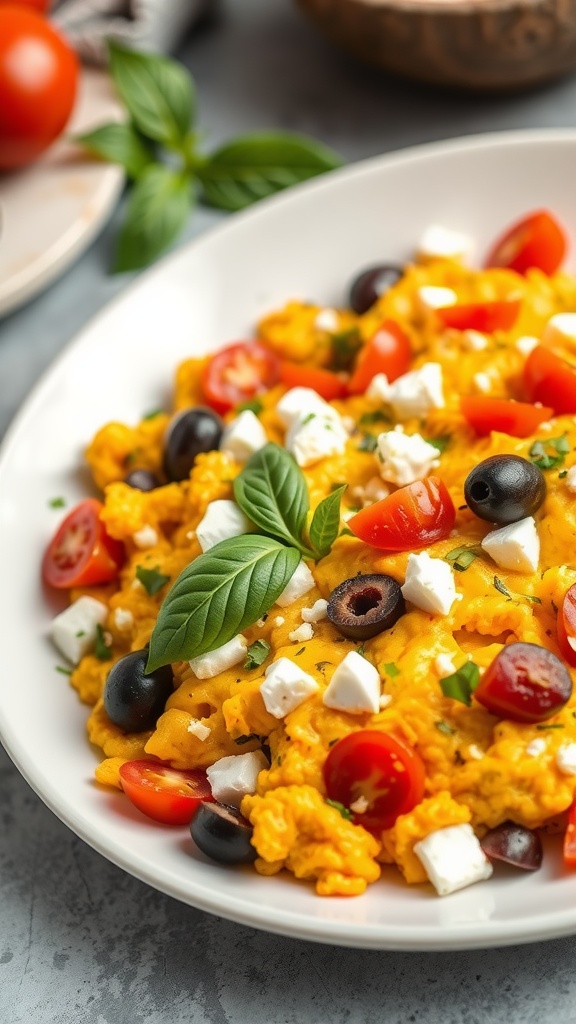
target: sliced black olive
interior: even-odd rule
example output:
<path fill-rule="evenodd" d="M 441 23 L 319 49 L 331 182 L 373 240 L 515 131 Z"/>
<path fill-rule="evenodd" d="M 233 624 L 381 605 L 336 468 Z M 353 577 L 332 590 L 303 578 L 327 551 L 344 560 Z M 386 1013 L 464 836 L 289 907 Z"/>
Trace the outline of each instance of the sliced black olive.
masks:
<path fill-rule="evenodd" d="M 527 828 L 512 822 L 506 822 L 489 831 L 480 841 L 483 851 L 490 860 L 499 860 L 521 869 L 530 871 L 538 869 L 542 864 L 543 852 L 540 837 L 537 833 Z"/>
<path fill-rule="evenodd" d="M 198 454 L 218 449 L 221 440 L 223 425 L 221 418 L 210 408 L 198 407 L 180 412 L 170 423 L 164 441 L 164 472 L 169 480 L 176 481 L 187 479 Z"/>
<path fill-rule="evenodd" d="M 149 674 L 144 673 L 149 651 L 140 649 L 125 656 L 115 663 L 108 675 L 105 686 L 103 698 L 105 711 L 112 722 L 126 732 L 138 732 L 153 728 L 164 710 L 166 701 L 173 691 L 173 675 L 170 666 L 162 667 Z"/>
<path fill-rule="evenodd" d="M 251 843 L 253 829 L 250 823 L 236 808 L 216 803 L 201 803 L 191 820 L 190 831 L 192 838 L 200 850 L 212 859 L 221 863 L 230 864 L 251 863 L 256 857 L 256 852 Z"/>
<path fill-rule="evenodd" d="M 157 476 L 152 472 L 146 469 L 135 469 L 126 476 L 124 482 L 132 488 L 147 492 L 158 488 L 161 484 Z"/>
<path fill-rule="evenodd" d="M 481 519 L 500 525 L 510 524 L 532 515 L 543 504 L 546 494 L 546 482 L 540 469 L 534 464 L 519 456 L 511 455 L 496 455 L 488 458 L 477 465 L 466 478 L 464 489 L 465 500 L 472 512 Z"/>
<path fill-rule="evenodd" d="M 350 288 L 349 302 L 352 309 L 358 314 L 362 314 L 372 307 L 374 303 L 402 278 L 404 271 L 400 266 L 383 264 L 371 267 L 360 273 L 354 280 Z"/>
<path fill-rule="evenodd" d="M 405 604 L 399 584 L 391 577 L 384 574 L 357 575 L 344 581 L 332 591 L 327 608 L 328 617 L 337 628 L 345 637 L 356 640 L 368 639 L 393 626 L 405 611 Z"/>

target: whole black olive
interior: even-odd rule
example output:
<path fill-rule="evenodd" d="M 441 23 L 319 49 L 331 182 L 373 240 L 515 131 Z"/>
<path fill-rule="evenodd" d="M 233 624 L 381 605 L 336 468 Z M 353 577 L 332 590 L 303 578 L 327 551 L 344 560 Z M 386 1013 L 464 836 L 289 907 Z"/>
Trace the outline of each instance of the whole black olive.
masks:
<path fill-rule="evenodd" d="M 171 422 L 164 439 L 164 472 L 169 480 L 176 481 L 187 479 L 198 454 L 218 449 L 221 440 L 223 425 L 221 418 L 211 409 L 204 407 L 198 407 L 180 412 Z"/>
<path fill-rule="evenodd" d="M 536 870 L 541 866 L 543 855 L 542 844 L 538 833 L 512 822 L 505 822 L 491 830 L 479 841 L 488 859 L 503 861 L 515 867 L 525 870 Z"/>
<path fill-rule="evenodd" d="M 373 306 L 375 302 L 400 280 L 404 272 L 403 268 L 395 265 L 384 265 L 372 266 L 361 273 L 354 279 L 350 288 L 349 303 L 352 309 L 359 314 L 365 313 Z"/>
<path fill-rule="evenodd" d="M 192 838 L 200 850 L 209 857 L 218 862 L 228 864 L 251 863 L 256 857 L 256 851 L 251 843 L 253 829 L 250 823 L 236 808 L 216 803 L 200 803 L 191 821 L 190 830 Z"/>
<path fill-rule="evenodd" d="M 546 494 L 546 482 L 540 469 L 534 464 L 519 456 L 513 455 L 495 455 L 484 460 L 473 469 L 466 479 L 464 486 L 465 501 L 473 513 L 481 519 L 500 525 L 510 524 L 532 515 L 543 504 Z"/>
<path fill-rule="evenodd" d="M 328 617 L 341 633 L 349 639 L 358 640 L 368 639 L 393 626 L 405 611 L 405 604 L 399 584 L 391 577 L 384 574 L 371 574 L 357 576 L 344 581 L 333 590 L 328 603 L 327 612 Z"/>
<path fill-rule="evenodd" d="M 146 469 L 135 469 L 126 476 L 124 482 L 132 488 L 147 492 L 156 489 L 161 485 L 160 481 L 154 473 Z"/>
<path fill-rule="evenodd" d="M 170 666 L 162 667 L 149 674 L 144 673 L 148 657 L 148 650 L 139 650 L 128 654 L 115 663 L 108 675 L 105 686 L 103 698 L 105 711 L 112 722 L 126 732 L 138 732 L 153 728 L 164 710 L 166 701 L 173 691 L 173 675 Z"/>

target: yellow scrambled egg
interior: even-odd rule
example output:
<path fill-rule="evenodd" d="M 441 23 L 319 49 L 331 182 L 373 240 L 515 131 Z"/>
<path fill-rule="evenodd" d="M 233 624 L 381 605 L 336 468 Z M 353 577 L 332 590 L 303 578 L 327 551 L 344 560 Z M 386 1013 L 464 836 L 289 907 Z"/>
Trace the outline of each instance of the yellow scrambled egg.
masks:
<path fill-rule="evenodd" d="M 358 894 L 379 877 L 381 862 L 396 864 L 408 882 L 425 881 L 425 872 L 413 849 L 416 842 L 437 829 L 470 821 L 478 834 L 508 819 L 530 827 L 540 826 L 568 809 L 575 794 L 576 776 L 560 772 L 554 756 L 561 745 L 576 741 L 576 697 L 545 728 L 498 719 L 473 700 L 470 707 L 444 696 L 440 684 L 447 655 L 457 667 L 470 655 L 482 670 L 507 643 L 516 640 L 540 644 L 557 653 L 556 611 L 576 577 L 576 498 L 568 489 L 564 472 L 576 463 L 576 425 L 574 416 L 559 417 L 526 440 L 497 433 L 478 439 L 461 416 L 459 396 L 478 393 L 478 374 L 488 375 L 490 394 L 522 399 L 521 375 L 526 356 L 515 342 L 524 335 L 539 337 L 551 314 L 576 308 L 576 282 L 562 274 L 549 279 L 535 270 L 523 278 L 507 270 L 471 271 L 447 261 L 409 268 L 401 282 L 363 316 L 337 310 L 339 332 L 355 329 L 367 341 L 384 318 L 393 318 L 411 338 L 415 368 L 430 360 L 442 366 L 445 407 L 404 423 L 405 432 L 446 440 L 436 473 L 445 483 L 458 511 L 454 533 L 426 550 L 440 559 L 457 546 L 478 544 L 491 527 L 464 508 L 463 481 L 477 462 L 499 452 L 527 456 L 535 439 L 566 434 L 570 449 L 561 467 L 547 472 L 547 499 L 536 515 L 541 546 L 539 572 L 526 574 L 501 570 L 488 558 L 478 558 L 463 572 L 454 573 L 459 599 L 447 615 L 431 615 L 410 605 L 394 627 L 365 642 L 364 655 L 378 670 L 389 702 L 376 714 L 351 714 L 325 707 L 321 698 L 338 663 L 359 645 L 343 638 L 327 619 L 314 625 L 312 639 L 302 642 L 289 637 L 302 623 L 301 610 L 328 596 L 338 583 L 358 573 L 387 573 L 403 584 L 409 553 L 389 554 L 368 546 L 343 527 L 328 556 L 310 565 L 316 587 L 287 608 L 272 608 L 268 616 L 243 632 L 248 643 L 265 638 L 271 651 L 265 665 L 247 670 L 241 664 L 208 680 L 197 679 L 187 662 L 173 665 L 175 689 L 153 731 L 129 736 L 108 720 L 101 697 L 110 663 L 88 654 L 74 671 L 71 682 L 91 708 L 88 735 L 105 756 L 95 775 L 105 785 L 119 785 L 119 766 L 127 759 L 154 756 L 177 768 L 204 768 L 223 757 L 270 746 L 271 766 L 259 775 L 257 792 L 244 798 L 241 809 L 253 825 L 257 870 L 266 876 L 287 868 L 299 878 L 314 880 L 319 894 Z M 103 520 L 109 533 L 126 544 L 127 558 L 116 586 L 89 590 L 109 605 L 107 628 L 114 659 L 147 644 L 169 582 L 151 597 L 135 575 L 138 566 L 153 569 L 173 580 L 200 552 L 195 530 L 210 501 L 232 497 L 232 481 L 243 467 L 218 450 L 199 456 L 189 480 L 144 493 L 123 483 L 128 468 L 143 467 L 161 474 L 163 437 L 170 417 L 163 413 L 132 427 L 113 422 L 101 428 L 87 451 L 88 464 L 104 496 Z M 416 749 L 426 768 L 426 791 L 423 801 L 378 837 L 349 820 L 325 800 L 323 765 L 333 742 L 366 727 L 389 733 Z M 329 456 L 304 471 L 313 509 L 338 482 L 348 482 L 341 512 L 364 505 L 378 476 L 378 461 L 362 439 L 377 432 L 382 403 L 360 395 L 333 403 L 355 425 L 343 455 Z M 424 284 L 453 288 L 462 302 L 491 301 L 513 293 L 522 299 L 520 316 L 511 331 L 494 333 L 480 349 L 466 332 L 445 329 L 421 308 L 416 293 Z M 320 308 L 294 301 L 261 321 L 258 336 L 285 358 L 308 365 L 329 365 L 333 335 L 316 324 Z M 292 658 L 318 681 L 319 690 L 281 721 L 267 713 L 260 690 L 265 666 L 281 656 Z M 201 401 L 199 377 L 205 361 L 192 358 L 177 369 L 174 409 L 181 409 Z M 282 443 L 285 432 L 275 410 L 283 389 L 278 386 L 264 396 L 260 419 L 270 439 Z M 154 530 L 154 544 L 142 551 L 133 536 L 147 526 Z M 211 730 L 203 740 L 188 729 L 194 719 Z"/>

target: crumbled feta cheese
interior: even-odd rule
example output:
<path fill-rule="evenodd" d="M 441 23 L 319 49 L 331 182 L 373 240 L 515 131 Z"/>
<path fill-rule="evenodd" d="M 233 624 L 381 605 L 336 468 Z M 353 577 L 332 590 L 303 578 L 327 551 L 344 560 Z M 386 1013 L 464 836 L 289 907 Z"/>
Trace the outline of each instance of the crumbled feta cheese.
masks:
<path fill-rule="evenodd" d="M 550 318 L 545 327 L 542 336 L 542 341 L 545 346 L 553 348 L 557 345 L 567 345 L 573 348 L 576 344 L 576 313 L 572 312 L 556 314 Z"/>
<path fill-rule="evenodd" d="M 465 347 L 469 350 L 475 352 L 484 350 L 488 344 L 488 340 L 485 335 L 475 330 L 469 329 L 462 332 L 462 337 Z"/>
<path fill-rule="evenodd" d="M 379 710 L 383 710 L 391 704 L 392 700 L 392 695 L 388 694 L 382 694 L 379 699 Z"/>
<path fill-rule="evenodd" d="M 379 709 L 380 690 L 381 682 L 379 674 L 375 667 L 355 651 L 350 651 L 337 667 L 323 696 L 323 702 L 325 706 L 355 714 L 361 714 L 369 712 L 377 713 Z"/>
<path fill-rule="evenodd" d="M 304 468 L 332 455 L 343 454 L 348 438 L 348 434 L 337 412 L 326 404 L 323 413 L 312 412 L 294 420 L 286 435 L 285 446 L 291 453 L 299 466 Z"/>
<path fill-rule="evenodd" d="M 365 796 L 361 795 L 354 801 L 350 804 L 349 809 L 355 814 L 361 815 L 365 813 L 369 806 L 369 801 Z"/>
<path fill-rule="evenodd" d="M 284 427 L 288 430 L 296 420 L 304 418 L 312 413 L 321 414 L 325 413 L 327 408 L 332 409 L 312 388 L 296 387 L 286 392 L 277 404 L 276 411 Z"/>
<path fill-rule="evenodd" d="M 158 542 L 158 535 L 156 530 L 150 525 L 146 525 L 134 533 L 132 538 L 135 544 L 139 549 L 144 550 L 156 546 Z"/>
<path fill-rule="evenodd" d="M 281 607 L 287 607 L 310 591 L 315 585 L 314 577 L 305 562 L 301 560 L 291 578 L 285 588 L 275 602 Z"/>
<path fill-rule="evenodd" d="M 430 557 L 425 551 L 419 554 L 411 553 L 408 558 L 405 582 L 401 588 L 404 598 L 428 613 L 440 615 L 447 615 L 450 611 L 454 602 L 463 596 L 456 593 L 453 571 L 444 560 Z"/>
<path fill-rule="evenodd" d="M 532 757 L 536 757 L 545 751 L 546 747 L 546 743 L 545 739 L 541 738 L 535 738 L 528 743 L 526 747 L 526 754 Z"/>
<path fill-rule="evenodd" d="M 50 634 L 54 643 L 61 653 L 73 664 L 78 664 L 82 658 L 93 648 L 96 636 L 97 626 L 102 626 L 106 620 L 108 610 L 105 604 L 89 596 L 81 596 L 53 619 L 50 628 Z"/>
<path fill-rule="evenodd" d="M 434 223 L 426 228 L 417 247 L 417 256 L 420 261 L 429 261 L 437 259 L 451 259 L 465 262 L 472 257 L 474 250 L 474 242 L 471 237 L 463 233 L 447 228 L 440 224 Z"/>
<path fill-rule="evenodd" d="M 261 629 L 265 626 L 265 622 L 266 622 L 265 618 L 261 618 L 257 620 L 256 625 L 257 627 Z"/>
<path fill-rule="evenodd" d="M 422 310 L 427 313 L 432 312 L 440 308 L 444 308 L 457 304 L 457 295 L 452 289 L 434 286 L 423 286 L 418 289 L 417 296 Z"/>
<path fill-rule="evenodd" d="M 388 377 L 383 373 L 377 373 L 372 379 L 365 393 L 367 399 L 376 400 L 387 403 L 390 398 L 391 390 L 392 386 L 388 380 Z"/>
<path fill-rule="evenodd" d="M 477 744 L 472 743 L 468 747 L 468 751 L 469 755 L 472 759 L 479 760 L 483 759 L 484 753 L 481 749 Z"/>
<path fill-rule="evenodd" d="M 576 493 L 576 464 L 568 469 L 567 474 L 565 479 L 565 483 L 568 489 L 572 493 Z"/>
<path fill-rule="evenodd" d="M 559 746 L 555 758 L 558 769 L 563 773 L 567 775 L 576 775 L 576 743 L 570 743 Z"/>
<path fill-rule="evenodd" d="M 522 336 L 516 340 L 515 345 L 516 349 L 523 355 L 527 357 L 532 351 L 536 347 L 540 344 L 538 338 L 531 336 Z"/>
<path fill-rule="evenodd" d="M 470 824 L 460 824 L 436 830 L 414 845 L 414 852 L 420 860 L 430 880 L 439 895 L 443 896 L 490 877 L 493 870 Z"/>
<path fill-rule="evenodd" d="M 289 633 L 287 638 L 292 642 L 306 642 L 312 639 L 314 635 L 314 630 L 312 625 L 308 622 L 304 622 Z"/>
<path fill-rule="evenodd" d="M 489 393 L 492 387 L 492 383 L 489 374 L 483 372 L 479 372 L 473 375 L 473 381 L 474 385 L 479 392 L 485 394 Z"/>
<path fill-rule="evenodd" d="M 200 720 L 192 718 L 187 728 L 187 732 L 195 736 L 200 742 L 204 742 L 211 733 L 211 728 L 205 725 Z"/>
<path fill-rule="evenodd" d="M 437 655 L 434 662 L 434 667 L 440 678 L 443 678 L 452 674 L 456 671 L 456 668 L 451 655 L 444 652 Z"/>
<path fill-rule="evenodd" d="M 119 607 L 115 609 L 113 615 L 114 619 L 114 623 L 117 629 L 122 630 L 130 628 L 134 622 L 134 618 L 133 613 L 129 610 Z"/>
<path fill-rule="evenodd" d="M 209 781 L 214 799 L 220 803 L 239 807 L 244 796 L 255 793 L 259 773 L 268 767 L 268 762 L 262 750 L 258 750 L 244 754 L 227 756 L 220 759 L 205 770 Z"/>
<path fill-rule="evenodd" d="M 232 667 L 245 658 L 248 644 L 243 634 L 238 634 L 228 642 L 212 651 L 194 658 L 189 661 L 190 668 L 199 679 L 211 678 Z"/>
<path fill-rule="evenodd" d="M 219 448 L 238 462 L 246 462 L 253 453 L 261 449 L 268 441 L 267 434 L 258 418 L 252 410 L 244 410 L 224 428 Z"/>
<path fill-rule="evenodd" d="M 301 611 L 301 616 L 304 622 L 309 623 L 317 623 L 327 618 L 327 611 L 328 603 L 325 599 L 321 598 L 316 601 L 312 607 L 304 607 Z"/>
<path fill-rule="evenodd" d="M 292 660 L 286 657 L 281 657 L 265 670 L 265 680 L 259 688 L 267 711 L 276 718 L 281 719 L 298 707 L 313 693 L 317 691 L 318 685 L 315 679 L 303 670 Z"/>
<path fill-rule="evenodd" d="M 523 519 L 490 532 L 481 542 L 482 547 L 496 563 L 501 568 L 523 572 L 537 572 L 540 549 L 540 543 L 536 525 L 534 518 L 529 516 Z"/>
<path fill-rule="evenodd" d="M 363 502 L 365 506 L 388 497 L 390 493 L 390 488 L 382 481 L 381 477 L 373 476 L 367 483 L 364 489 Z"/>
<path fill-rule="evenodd" d="M 389 387 L 388 401 L 391 405 L 398 419 L 406 419 L 412 417 L 423 417 L 433 409 L 444 408 L 445 403 L 443 393 L 442 369 L 439 363 L 428 362 L 418 369 L 409 372 L 396 379 Z"/>
<path fill-rule="evenodd" d="M 274 626 L 277 628 L 281 627 L 285 622 L 285 618 L 282 616 L 276 616 L 274 620 Z"/>
<path fill-rule="evenodd" d="M 429 443 L 418 433 L 410 435 L 394 430 L 380 433 L 377 439 L 377 447 L 375 455 L 379 463 L 380 474 L 385 481 L 401 486 L 409 484 L 428 475 L 430 470 L 439 466 L 440 462 L 438 449 Z"/>
<path fill-rule="evenodd" d="M 339 320 L 338 313 L 333 308 L 324 308 L 319 311 L 314 320 L 314 327 L 318 330 L 325 331 L 330 333 L 338 331 L 339 325 Z"/>
<path fill-rule="evenodd" d="M 240 508 L 234 501 L 227 499 L 218 499 L 209 503 L 203 516 L 197 527 L 197 539 L 204 553 L 221 541 L 246 534 L 251 529 L 252 525 Z"/>

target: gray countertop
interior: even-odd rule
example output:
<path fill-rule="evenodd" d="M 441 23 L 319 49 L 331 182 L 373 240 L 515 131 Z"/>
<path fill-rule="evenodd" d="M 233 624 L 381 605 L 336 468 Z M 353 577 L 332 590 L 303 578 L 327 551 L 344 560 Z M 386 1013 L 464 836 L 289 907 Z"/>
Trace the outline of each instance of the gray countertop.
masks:
<path fill-rule="evenodd" d="M 565 1024 L 576 1019 L 576 943 L 570 939 L 501 950 L 431 954 L 382 953 L 334 948 L 267 935 L 196 911 L 146 887 L 94 853 L 46 809 L 0 750 L 0 1021 L 4 1024 L 232 1024 L 345 1024 L 372 1020 L 420 1024 Z M 336 148 L 349 161 L 416 143 L 470 133 L 524 127 L 576 125 L 576 77 L 529 94 L 504 98 L 458 96 L 396 81 L 358 65 L 332 50 L 301 17 L 289 0 L 230 0 L 183 45 L 180 55 L 196 76 L 202 123 L 211 142 L 250 129 L 275 127 L 309 132 Z M 79 328 L 126 284 L 126 279 L 106 276 L 119 210 L 93 246 L 58 283 L 0 324 L 0 437 L 42 371 Z M 211 227 L 222 215 L 200 210 L 184 235 L 184 242 Z"/>

